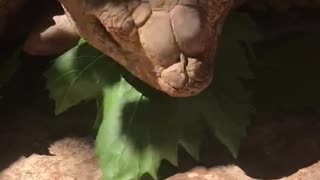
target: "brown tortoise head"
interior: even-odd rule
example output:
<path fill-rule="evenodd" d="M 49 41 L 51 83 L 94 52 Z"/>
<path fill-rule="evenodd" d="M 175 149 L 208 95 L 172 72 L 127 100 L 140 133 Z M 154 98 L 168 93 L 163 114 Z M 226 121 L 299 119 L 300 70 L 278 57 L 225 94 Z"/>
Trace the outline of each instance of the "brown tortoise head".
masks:
<path fill-rule="evenodd" d="M 163 92 L 175 97 L 184 97 L 196 95 L 206 88 L 210 84 L 213 77 L 213 66 L 215 51 L 217 46 L 218 36 L 223 24 L 225 18 L 232 5 L 232 0 L 59 0 L 68 16 L 75 24 L 81 36 L 98 49 L 118 62 L 134 75 L 151 86 Z"/>

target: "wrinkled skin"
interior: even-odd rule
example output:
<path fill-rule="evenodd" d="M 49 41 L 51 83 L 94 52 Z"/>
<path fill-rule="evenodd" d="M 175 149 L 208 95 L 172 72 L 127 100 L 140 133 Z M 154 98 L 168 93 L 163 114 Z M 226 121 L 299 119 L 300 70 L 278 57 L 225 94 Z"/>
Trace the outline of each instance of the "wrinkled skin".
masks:
<path fill-rule="evenodd" d="M 223 24 L 225 18 L 232 5 L 232 0 L 59 0 L 67 15 L 77 28 L 80 35 L 96 48 L 111 57 L 127 69 L 134 75 L 151 86 L 171 96 L 178 97 L 186 97 L 195 95 L 206 89 L 213 79 L 213 67 L 215 51 L 217 46 L 218 36 Z"/>

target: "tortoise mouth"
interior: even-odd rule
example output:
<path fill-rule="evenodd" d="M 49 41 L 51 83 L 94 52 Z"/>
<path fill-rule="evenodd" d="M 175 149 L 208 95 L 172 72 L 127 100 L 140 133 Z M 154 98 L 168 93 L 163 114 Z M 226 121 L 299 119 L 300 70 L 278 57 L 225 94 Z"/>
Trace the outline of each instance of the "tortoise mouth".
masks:
<path fill-rule="evenodd" d="M 200 93 L 209 86 L 213 78 L 212 68 L 210 68 L 210 64 L 206 63 L 206 61 L 202 61 L 196 58 L 188 57 L 181 53 L 180 58 L 180 62 L 175 63 L 167 68 L 161 70 L 158 76 L 158 82 L 161 89 L 163 91 L 174 97 L 184 97 L 193 96 Z"/>

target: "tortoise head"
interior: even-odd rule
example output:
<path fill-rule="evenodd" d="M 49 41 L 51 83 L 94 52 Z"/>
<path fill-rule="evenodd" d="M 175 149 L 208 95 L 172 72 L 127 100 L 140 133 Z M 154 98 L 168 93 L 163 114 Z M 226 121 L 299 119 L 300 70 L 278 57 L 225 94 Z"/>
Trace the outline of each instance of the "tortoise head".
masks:
<path fill-rule="evenodd" d="M 224 20 L 228 13 L 232 4 L 232 0 L 103 0 L 60 0 L 67 14 L 75 23 L 81 36 L 98 49 L 118 62 L 134 75 L 151 86 L 171 96 L 178 97 L 184 97 L 196 95 L 208 87 L 213 78 L 213 65 L 219 32 L 223 25 Z"/>

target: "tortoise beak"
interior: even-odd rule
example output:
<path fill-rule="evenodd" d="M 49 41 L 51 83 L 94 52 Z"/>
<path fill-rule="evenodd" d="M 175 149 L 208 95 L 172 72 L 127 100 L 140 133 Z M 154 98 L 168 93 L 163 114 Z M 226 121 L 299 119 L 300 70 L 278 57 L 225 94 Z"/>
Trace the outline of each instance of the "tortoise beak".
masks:
<path fill-rule="evenodd" d="M 213 76 L 211 64 L 205 62 L 195 58 L 186 57 L 181 53 L 181 61 L 172 65 L 167 68 L 162 70 L 158 79 L 159 84 L 161 89 L 172 96 L 179 97 L 186 97 L 195 95 L 200 93 L 210 85 Z"/>

